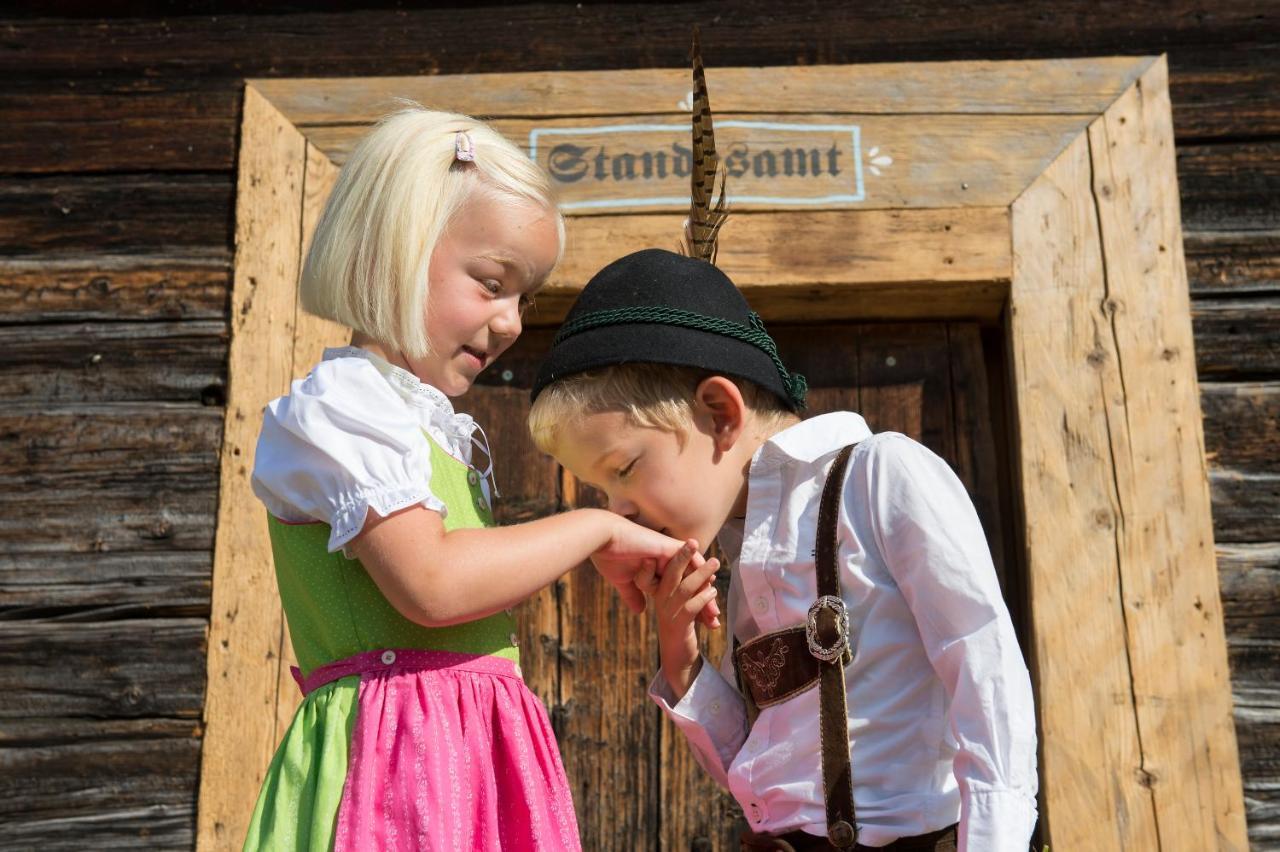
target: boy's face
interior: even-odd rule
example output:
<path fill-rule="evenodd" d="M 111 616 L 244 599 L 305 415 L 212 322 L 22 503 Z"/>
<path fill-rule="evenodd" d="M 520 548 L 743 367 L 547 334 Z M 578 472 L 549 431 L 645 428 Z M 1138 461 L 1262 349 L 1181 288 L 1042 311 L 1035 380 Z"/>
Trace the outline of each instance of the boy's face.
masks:
<path fill-rule="evenodd" d="M 562 428 L 555 458 L 581 481 L 602 491 L 607 496 L 609 509 L 642 525 L 679 539 L 694 538 L 705 551 L 730 515 L 739 514 L 746 498 L 745 460 L 730 448 L 727 452 L 717 445 L 713 418 L 695 413 L 693 427 L 682 437 L 660 429 L 633 425 L 622 412 L 607 412 L 589 416 Z"/>

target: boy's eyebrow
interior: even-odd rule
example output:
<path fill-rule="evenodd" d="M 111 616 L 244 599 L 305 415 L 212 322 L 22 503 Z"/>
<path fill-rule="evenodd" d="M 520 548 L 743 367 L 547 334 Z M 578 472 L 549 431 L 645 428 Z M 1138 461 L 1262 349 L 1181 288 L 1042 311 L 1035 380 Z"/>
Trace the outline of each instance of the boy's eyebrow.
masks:
<path fill-rule="evenodd" d="M 621 449 L 617 447 L 611 447 L 595 459 L 590 468 L 594 469 L 599 468 L 604 460 L 610 456 L 618 452 Z"/>

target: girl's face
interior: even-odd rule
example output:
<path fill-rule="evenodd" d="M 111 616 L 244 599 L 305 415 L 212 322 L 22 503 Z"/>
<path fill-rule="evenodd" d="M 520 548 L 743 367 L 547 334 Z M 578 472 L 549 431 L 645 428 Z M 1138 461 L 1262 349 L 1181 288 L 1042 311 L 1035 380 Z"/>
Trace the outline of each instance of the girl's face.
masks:
<path fill-rule="evenodd" d="M 522 312 L 552 269 L 560 250 L 556 212 L 535 203 L 498 197 L 491 192 L 475 192 L 457 212 L 445 234 L 440 238 L 430 259 L 426 335 L 432 351 L 425 356 L 406 359 L 413 374 L 450 396 L 459 396 L 469 389 L 478 375 L 515 341 L 522 330 Z"/>

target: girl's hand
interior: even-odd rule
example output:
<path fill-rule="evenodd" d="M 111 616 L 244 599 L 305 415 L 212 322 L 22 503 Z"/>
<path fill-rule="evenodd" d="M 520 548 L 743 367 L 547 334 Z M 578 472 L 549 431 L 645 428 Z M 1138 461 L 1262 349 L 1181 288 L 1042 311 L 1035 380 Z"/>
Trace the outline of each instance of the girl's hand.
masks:
<path fill-rule="evenodd" d="M 646 605 L 645 597 L 634 582 L 641 571 L 655 572 L 657 566 L 665 563 L 681 550 L 682 545 L 680 541 L 632 522 L 618 515 L 606 513 L 612 521 L 612 532 L 607 543 L 590 556 L 599 573 L 615 587 L 625 604 L 635 613 L 644 613 Z"/>
<path fill-rule="evenodd" d="M 685 694 L 696 677 L 701 665 L 701 657 L 695 625 L 701 613 L 715 602 L 717 591 L 712 581 L 720 563 L 716 559 L 704 560 L 695 543 L 690 540 L 666 566 L 654 594 L 662 672 L 677 699 Z"/>

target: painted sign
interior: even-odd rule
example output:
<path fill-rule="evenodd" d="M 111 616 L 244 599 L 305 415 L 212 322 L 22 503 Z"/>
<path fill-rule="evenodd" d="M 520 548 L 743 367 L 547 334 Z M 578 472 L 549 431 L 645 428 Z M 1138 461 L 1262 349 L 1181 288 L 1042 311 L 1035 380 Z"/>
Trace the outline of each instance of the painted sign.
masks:
<path fill-rule="evenodd" d="M 689 145 L 690 127 L 688 123 L 643 123 L 533 128 L 529 137 L 530 153 L 556 180 L 565 210 L 688 206 L 692 153 Z M 715 122 L 717 148 L 728 182 L 731 203 L 794 206 L 858 203 L 865 200 L 860 127 L 855 124 L 815 124 L 727 120 Z"/>

